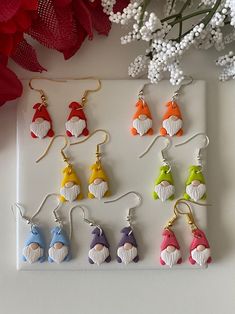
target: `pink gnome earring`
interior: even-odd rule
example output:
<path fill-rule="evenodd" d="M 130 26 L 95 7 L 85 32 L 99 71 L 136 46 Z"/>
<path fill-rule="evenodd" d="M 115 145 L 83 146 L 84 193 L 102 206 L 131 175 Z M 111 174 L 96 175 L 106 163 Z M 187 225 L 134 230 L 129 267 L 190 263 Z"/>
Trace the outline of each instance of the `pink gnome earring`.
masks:
<path fill-rule="evenodd" d="M 132 224 L 133 217 L 132 212 L 136 207 L 140 206 L 142 202 L 142 198 L 139 193 L 132 191 L 129 192 L 113 200 L 103 202 L 106 203 L 111 203 L 117 201 L 125 196 L 130 194 L 134 194 L 138 200 L 138 204 L 128 209 L 128 213 L 126 217 L 126 221 L 128 222 L 128 226 L 124 227 L 121 231 L 123 235 L 118 245 L 117 254 L 117 262 L 120 263 L 128 264 L 132 262 L 137 263 L 139 260 L 138 247 L 136 239 L 134 235 L 133 228 L 133 222 Z"/>
<path fill-rule="evenodd" d="M 85 91 L 81 99 L 81 103 L 75 102 L 70 103 L 69 107 L 71 111 L 67 119 L 67 122 L 65 123 L 66 133 L 69 137 L 73 137 L 72 136 L 76 137 L 83 136 L 81 135 L 87 136 L 89 135 L 89 131 L 87 125 L 87 120 L 86 116 L 84 112 L 84 108 L 87 102 L 87 97 L 89 93 L 96 92 L 100 90 L 101 88 L 101 80 L 97 79 L 98 83 L 98 87 L 96 89 L 86 90 Z M 87 77 L 89 78 L 83 78 L 77 80 L 93 79 L 92 77 Z"/>

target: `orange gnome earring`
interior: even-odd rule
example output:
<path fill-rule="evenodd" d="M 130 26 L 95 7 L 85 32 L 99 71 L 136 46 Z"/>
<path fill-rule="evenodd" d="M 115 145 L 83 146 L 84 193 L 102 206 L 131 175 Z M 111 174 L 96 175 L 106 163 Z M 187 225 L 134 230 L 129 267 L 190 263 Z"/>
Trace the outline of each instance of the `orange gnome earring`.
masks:
<path fill-rule="evenodd" d="M 131 132 L 132 135 L 141 135 L 139 136 L 147 135 L 151 135 L 153 134 L 152 123 L 152 116 L 149 108 L 147 104 L 144 99 L 144 86 L 139 93 L 138 98 L 138 100 L 136 104 L 137 110 L 133 117 Z"/>
<path fill-rule="evenodd" d="M 178 98 L 183 87 L 187 86 L 193 82 L 193 80 L 190 76 L 189 79 L 190 81 L 180 86 L 180 88 L 176 91 L 175 91 L 171 101 L 170 101 L 165 105 L 168 107 L 166 112 L 163 117 L 162 122 L 162 126 L 160 130 L 160 134 L 163 136 L 169 135 L 170 136 L 174 136 L 174 135 L 178 136 L 182 136 L 183 134 L 183 121 L 180 109 L 176 101 Z"/>
<path fill-rule="evenodd" d="M 73 143 L 70 146 L 83 143 L 88 140 L 91 136 L 98 132 L 104 132 L 105 134 L 105 139 L 101 143 L 97 144 L 96 149 L 96 162 L 90 167 L 91 171 L 91 174 L 88 181 L 88 198 L 93 199 L 95 198 L 100 200 L 104 197 L 110 196 L 109 184 L 108 183 L 109 180 L 104 170 L 102 165 L 101 160 L 100 146 L 107 143 L 109 138 L 109 134 L 106 130 L 98 129 L 92 133 L 85 139 L 79 142 Z"/>

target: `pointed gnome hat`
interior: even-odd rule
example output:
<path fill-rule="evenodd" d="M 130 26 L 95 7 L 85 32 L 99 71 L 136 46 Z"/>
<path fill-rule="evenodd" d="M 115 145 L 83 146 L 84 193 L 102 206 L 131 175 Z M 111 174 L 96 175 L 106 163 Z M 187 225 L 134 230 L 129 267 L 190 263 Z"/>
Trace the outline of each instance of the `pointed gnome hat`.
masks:
<path fill-rule="evenodd" d="M 193 231 L 193 235 L 194 237 L 190 246 L 190 251 L 194 250 L 198 245 L 203 245 L 207 248 L 209 248 L 210 247 L 207 239 L 204 232 L 202 230 L 198 229 L 197 229 Z"/>
<path fill-rule="evenodd" d="M 90 167 L 90 168 L 92 171 L 88 181 L 88 185 L 89 184 L 93 183 L 94 180 L 98 178 L 102 179 L 102 180 L 107 182 L 108 180 L 108 178 L 105 173 L 100 162 L 97 162 Z"/>
<path fill-rule="evenodd" d="M 122 247 L 125 243 L 129 243 L 133 245 L 135 247 L 137 247 L 137 243 L 132 230 L 131 227 L 124 227 L 121 231 L 122 234 L 123 232 L 123 236 L 120 241 L 118 245 L 118 247 Z"/>
<path fill-rule="evenodd" d="M 137 119 L 139 116 L 140 115 L 145 115 L 150 119 L 152 119 L 152 116 L 148 106 L 146 102 L 140 99 L 136 104 L 137 110 L 133 117 L 133 120 Z"/>
<path fill-rule="evenodd" d="M 166 166 L 161 166 L 160 169 L 160 174 L 158 178 L 156 180 L 155 184 L 157 185 L 161 183 L 163 181 L 167 181 L 172 185 L 174 185 L 173 177 L 171 171 L 169 171 L 169 166 L 165 165 Z"/>
<path fill-rule="evenodd" d="M 71 111 L 69 115 L 67 120 L 69 120 L 73 117 L 75 116 L 83 120 L 86 120 L 86 117 L 84 113 L 83 108 L 78 102 L 72 102 L 71 104 L 70 102 L 69 108 L 71 108 Z"/>
<path fill-rule="evenodd" d="M 52 247 L 55 243 L 60 242 L 66 246 L 69 246 L 70 244 L 69 240 L 66 233 L 65 232 L 62 228 L 57 226 L 58 227 L 53 228 L 51 231 L 51 232 L 53 235 L 52 239 L 50 243 L 50 247 Z"/>
<path fill-rule="evenodd" d="M 64 185 L 68 182 L 73 182 L 77 185 L 81 185 L 81 183 L 74 170 L 72 166 L 73 165 L 71 165 L 67 166 L 64 170 L 63 168 L 63 178 L 61 182 L 61 186 L 64 187 Z"/>
<path fill-rule="evenodd" d="M 192 183 L 192 181 L 196 180 L 200 181 L 200 182 L 205 184 L 205 181 L 202 171 L 200 171 L 201 167 L 199 166 L 190 166 L 189 169 L 189 176 L 186 182 L 186 185 L 188 185 Z"/>
<path fill-rule="evenodd" d="M 95 245 L 100 244 L 101 244 L 106 247 L 109 248 L 109 244 L 105 235 L 104 231 L 103 230 L 99 230 L 101 229 L 97 227 L 92 231 L 92 234 L 94 234 L 94 236 L 90 246 L 90 249 L 92 249 Z"/>
<path fill-rule="evenodd" d="M 168 246 L 173 246 L 177 249 L 179 250 L 180 248 L 179 244 L 175 236 L 174 232 L 168 229 L 165 229 L 162 234 L 164 238 L 161 244 L 161 251 L 165 250 Z"/>
<path fill-rule="evenodd" d="M 31 244 L 32 243 L 36 243 L 42 248 L 46 247 L 45 246 L 45 241 L 43 236 L 39 228 L 35 226 L 32 226 L 31 232 L 29 237 L 27 238 L 25 242 L 25 246 L 27 246 Z"/>
<path fill-rule="evenodd" d="M 168 108 L 166 112 L 163 117 L 163 120 L 167 119 L 171 116 L 175 116 L 182 120 L 182 117 L 181 112 L 179 108 L 179 107 L 176 102 L 172 101 L 171 101 L 166 104 L 166 105 Z"/>
<path fill-rule="evenodd" d="M 46 106 L 39 103 L 38 103 L 33 106 L 33 109 L 35 109 L 35 111 L 32 121 L 33 122 L 38 118 L 43 118 L 43 119 L 48 121 L 51 122 L 51 118 L 46 108 Z"/>

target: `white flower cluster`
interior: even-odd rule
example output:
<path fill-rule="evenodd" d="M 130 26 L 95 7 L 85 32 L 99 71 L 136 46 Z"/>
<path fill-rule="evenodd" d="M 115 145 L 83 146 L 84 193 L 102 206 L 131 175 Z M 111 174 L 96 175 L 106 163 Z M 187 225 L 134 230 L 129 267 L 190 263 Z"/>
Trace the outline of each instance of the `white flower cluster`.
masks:
<path fill-rule="evenodd" d="M 189 48 L 194 47 L 202 49 L 207 49 L 213 46 L 218 50 L 224 49 L 225 45 L 235 41 L 235 30 L 229 33 L 224 34 L 224 29 L 228 23 L 235 27 L 235 0 L 221 0 L 219 3 L 218 0 L 198 0 L 198 5 L 195 6 L 195 17 L 198 13 L 198 23 L 186 32 L 184 26 L 177 39 L 167 39 L 172 37 L 171 29 L 177 24 L 177 19 L 184 17 L 181 13 L 177 15 L 176 8 L 180 1 L 182 2 L 181 7 L 186 5 L 192 7 L 194 1 L 189 2 L 186 0 L 166 0 L 164 8 L 164 14 L 165 18 L 162 21 L 155 12 L 150 13 L 143 9 L 148 1 L 144 0 L 131 0 L 127 7 L 121 12 L 113 13 L 112 8 L 117 0 L 101 0 L 105 12 L 109 14 L 110 20 L 115 23 L 123 25 L 132 25 L 132 29 L 125 35 L 121 37 L 121 43 L 126 44 L 135 41 L 143 40 L 150 44 L 144 55 L 138 56 L 130 65 L 128 70 L 130 77 L 136 77 L 146 70 L 148 71 L 148 77 L 152 83 L 157 83 L 162 79 L 165 72 L 169 72 L 170 82 L 174 85 L 180 84 L 184 76 L 180 63 L 182 57 Z M 226 58 L 226 66 L 220 79 L 225 80 L 229 77 L 234 79 L 234 57 L 229 57 L 230 63 L 227 59 L 227 55 L 221 58 Z M 203 15 L 198 12 L 205 10 Z M 168 17 L 172 14 L 172 18 Z"/>
<path fill-rule="evenodd" d="M 217 65 L 222 67 L 223 69 L 221 73 L 220 74 L 219 79 L 222 81 L 226 81 L 231 79 L 235 79 L 235 56 L 233 52 L 231 50 L 229 53 L 224 55 L 224 56 L 219 57 L 216 62 Z"/>

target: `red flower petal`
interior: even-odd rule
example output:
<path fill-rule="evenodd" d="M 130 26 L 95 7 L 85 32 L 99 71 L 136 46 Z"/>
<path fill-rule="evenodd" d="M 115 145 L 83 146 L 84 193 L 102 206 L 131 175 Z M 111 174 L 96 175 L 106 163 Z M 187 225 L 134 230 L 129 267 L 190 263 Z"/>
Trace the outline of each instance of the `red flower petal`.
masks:
<path fill-rule="evenodd" d="M 93 28 L 92 19 L 90 11 L 83 1 L 84 0 L 74 0 L 73 4 L 74 8 L 75 18 L 76 16 L 77 21 L 84 29 L 87 33 L 90 39 L 94 38 L 93 37 Z"/>
<path fill-rule="evenodd" d="M 6 35 L 4 34 L 0 34 L 0 53 L 6 56 L 9 56 L 11 54 L 13 47 L 14 39 L 13 41 L 13 36 Z"/>
<path fill-rule="evenodd" d="M 38 0 L 21 0 L 21 8 L 26 9 L 24 10 L 36 11 L 38 8 Z"/>
<path fill-rule="evenodd" d="M 114 13 L 118 12 L 122 12 L 125 7 L 130 3 L 130 0 L 117 0 L 113 8 L 113 11 Z"/>
<path fill-rule="evenodd" d="M 23 89 L 22 85 L 20 81 L 15 74 L 15 73 L 2 64 L 0 64 L 0 106 L 4 104 L 7 101 L 15 99 L 21 96 Z"/>
<path fill-rule="evenodd" d="M 30 71 L 37 72 L 41 72 L 45 70 L 47 70 L 41 66 L 38 61 L 35 49 L 29 44 L 27 42 L 24 38 L 17 46 L 15 51 L 14 52 L 11 56 L 11 57 L 16 63 L 20 65 L 24 68 Z"/>
<path fill-rule="evenodd" d="M 32 18 L 30 14 L 26 11 L 22 11 L 22 10 L 17 13 L 17 14 L 14 18 L 14 20 L 18 26 L 18 31 L 25 31 L 30 27 L 32 22 Z"/>
<path fill-rule="evenodd" d="M 108 16 L 103 12 L 103 9 L 101 5 L 96 5 L 96 7 L 92 8 L 91 11 L 93 26 L 98 33 L 104 35 L 108 35 L 109 32 L 111 28 L 111 23 Z"/>
<path fill-rule="evenodd" d="M 16 32 L 17 30 L 17 28 L 15 22 L 14 23 L 13 19 L 12 19 L 8 21 L 3 23 L 0 23 L 0 32 L 3 33 L 8 34 L 12 34 Z"/>
<path fill-rule="evenodd" d="M 5 22 L 12 18 L 15 15 L 19 8 L 21 4 L 21 0 L 1 0 L 0 3 L 0 22 Z"/>

